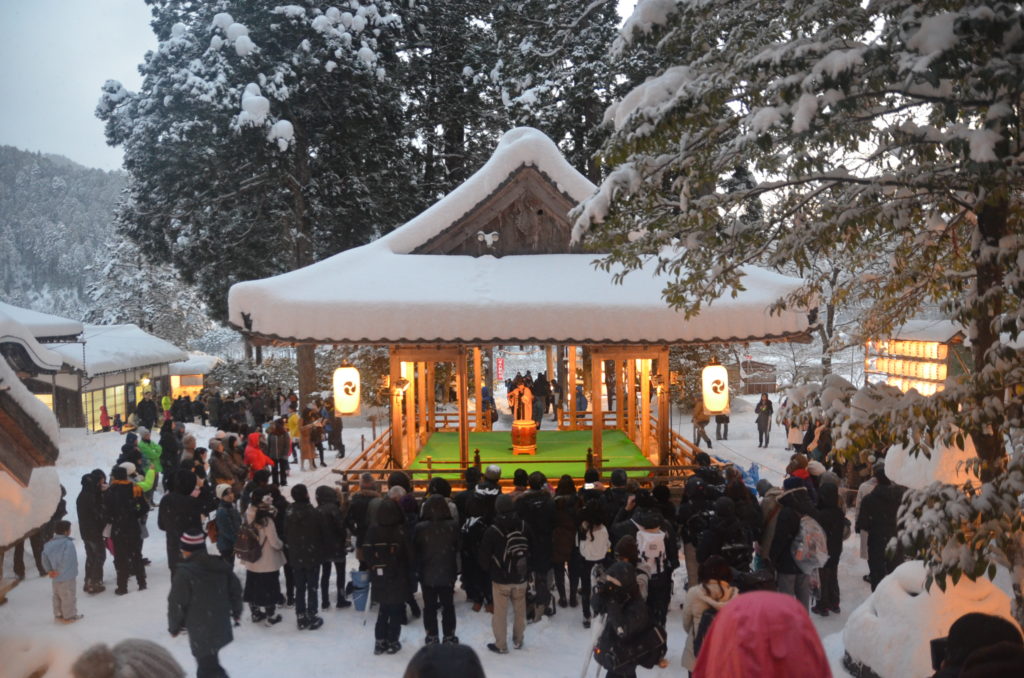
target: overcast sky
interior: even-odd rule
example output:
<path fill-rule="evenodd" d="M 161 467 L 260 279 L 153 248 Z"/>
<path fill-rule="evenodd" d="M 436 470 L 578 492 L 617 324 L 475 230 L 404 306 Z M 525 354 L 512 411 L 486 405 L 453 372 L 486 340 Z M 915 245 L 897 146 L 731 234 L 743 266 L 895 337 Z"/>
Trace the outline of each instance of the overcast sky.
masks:
<path fill-rule="evenodd" d="M 116 169 L 121 167 L 121 150 L 106 146 L 102 123 L 93 115 L 102 83 L 108 79 L 120 80 L 129 90 L 135 90 L 142 84 L 136 68 L 147 50 L 155 48 L 156 40 L 149 27 L 149 11 L 143 0 L 0 0 L 0 90 L 3 94 L 3 104 L 0 108 L 0 145 L 10 145 L 27 150 L 62 154 L 83 165 L 105 169 Z M 636 0 L 619 0 L 620 14 L 631 11 Z"/>
<path fill-rule="evenodd" d="M 0 92 L 4 93 L 0 117 L 0 143 L 28 150 L 58 153 L 86 166 L 113 169 L 121 167 L 121 150 L 106 146 L 102 124 L 93 114 L 103 82 L 108 79 L 120 80 L 130 89 L 136 89 L 141 81 L 136 68 L 146 51 L 155 47 L 157 41 L 149 28 L 149 11 L 143 0 L 0 0 Z"/>

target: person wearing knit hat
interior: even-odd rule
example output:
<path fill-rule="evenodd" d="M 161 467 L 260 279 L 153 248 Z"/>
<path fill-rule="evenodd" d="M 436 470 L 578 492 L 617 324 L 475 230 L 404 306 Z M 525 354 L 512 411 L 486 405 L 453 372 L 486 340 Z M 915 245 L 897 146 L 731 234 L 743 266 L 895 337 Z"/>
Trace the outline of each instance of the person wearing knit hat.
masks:
<path fill-rule="evenodd" d="M 233 640 L 232 619 L 237 626 L 243 610 L 242 591 L 240 582 L 229 564 L 222 559 L 207 552 L 205 545 L 205 536 L 201 531 L 189 530 L 181 537 L 181 552 L 184 560 L 177 567 L 168 596 L 168 631 L 174 637 L 187 630 L 190 648 L 198 663 L 198 676 L 227 676 L 218 659 L 218 652 Z"/>
<path fill-rule="evenodd" d="M 229 565 L 233 566 L 235 560 L 234 549 L 237 538 L 241 528 L 241 516 L 238 509 L 235 505 L 236 498 L 231 485 L 219 483 L 215 489 L 215 495 L 219 501 L 216 512 L 217 537 L 216 546 L 222 557 Z"/>
<path fill-rule="evenodd" d="M 111 648 L 102 643 L 91 646 L 80 655 L 71 668 L 72 678 L 137 678 L 141 676 L 148 678 L 186 678 L 184 670 L 171 654 L 166 649 L 154 642 L 143 639 L 126 639 Z"/>

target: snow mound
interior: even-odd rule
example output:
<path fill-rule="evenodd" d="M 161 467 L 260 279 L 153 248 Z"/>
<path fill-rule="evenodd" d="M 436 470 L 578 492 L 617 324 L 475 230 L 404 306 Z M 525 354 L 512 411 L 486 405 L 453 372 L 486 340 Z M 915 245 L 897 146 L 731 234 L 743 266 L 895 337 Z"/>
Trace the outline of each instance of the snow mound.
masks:
<path fill-rule="evenodd" d="M 21 538 L 29 531 L 39 527 L 50 519 L 60 499 L 60 482 L 57 467 L 43 467 L 34 469 L 27 487 L 23 487 L 5 472 L 0 472 L 0 515 L 4 516 L 0 523 L 0 546 L 7 546 Z"/>
<path fill-rule="evenodd" d="M 949 446 L 939 445 L 932 450 L 930 458 L 921 453 L 911 455 L 908 447 L 894 447 L 889 450 L 885 460 L 886 475 L 895 482 L 912 489 L 921 489 L 937 481 L 947 484 L 960 485 L 972 478 L 964 463 L 976 458 L 976 451 L 971 436 L 965 436 L 965 449 L 958 448 L 955 443 Z"/>
<path fill-rule="evenodd" d="M 932 675 L 929 640 L 947 635 L 951 624 L 964 614 L 974 612 L 996 615 L 1012 621 L 1009 597 L 986 578 L 973 582 L 963 577 L 955 587 L 951 582 L 944 593 L 934 584 L 928 592 L 924 589 L 926 571 L 922 561 L 910 561 L 901 565 L 881 582 L 875 592 L 851 614 L 843 632 L 843 639 L 846 651 L 852 660 L 868 667 L 882 678 L 925 678 Z"/>

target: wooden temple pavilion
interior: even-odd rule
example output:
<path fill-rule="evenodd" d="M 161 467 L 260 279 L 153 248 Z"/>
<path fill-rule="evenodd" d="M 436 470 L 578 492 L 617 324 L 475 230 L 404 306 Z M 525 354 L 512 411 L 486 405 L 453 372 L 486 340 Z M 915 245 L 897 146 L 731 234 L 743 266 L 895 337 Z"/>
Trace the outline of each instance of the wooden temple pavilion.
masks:
<path fill-rule="evenodd" d="M 661 294 L 667 280 L 655 273 L 655 261 L 614 284 L 612 274 L 594 266 L 601 253 L 583 252 L 571 242 L 571 209 L 597 189 L 565 160 L 553 142 L 536 129 L 518 128 L 506 133 L 489 161 L 468 180 L 418 216 L 380 239 L 286 274 L 234 285 L 229 292 L 230 322 L 253 343 L 284 346 L 358 344 L 386 345 L 390 348 L 391 428 L 385 435 L 391 464 L 405 468 L 435 431 L 454 428 L 458 432 L 461 467 L 470 464 L 469 432 L 489 430 L 489 422 L 469 409 L 470 390 L 480 404 L 484 356 L 496 345 L 547 345 L 549 372 L 555 361 L 574 378 L 579 346 L 589 355 L 591 385 L 602 384 L 602 370 L 613 365 L 617 393 L 615 410 L 605 414 L 601 397 L 594 395 L 589 416 L 576 411 L 572 378 L 564 392 L 567 405 L 559 429 L 592 428 L 593 463 L 601 466 L 603 429 L 615 428 L 625 432 L 648 457 L 666 465 L 670 459 L 668 350 L 670 345 L 806 339 L 814 317 L 801 309 L 770 314 L 770 304 L 802 284 L 800 280 L 752 267 L 746 271 L 746 290 L 734 298 L 717 300 L 691 319 L 668 307 Z M 458 411 L 457 419 L 438 412 L 434 394 L 434 364 L 444 362 L 455 365 Z M 478 377 L 469 385 L 469 366 Z M 651 416 L 652 392 L 658 417 Z"/>

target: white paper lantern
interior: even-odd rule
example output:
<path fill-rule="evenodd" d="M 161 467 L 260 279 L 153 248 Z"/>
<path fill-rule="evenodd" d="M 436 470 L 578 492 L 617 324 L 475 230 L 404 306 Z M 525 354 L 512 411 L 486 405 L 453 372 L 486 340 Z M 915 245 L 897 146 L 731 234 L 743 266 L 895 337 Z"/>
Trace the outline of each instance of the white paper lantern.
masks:
<path fill-rule="evenodd" d="M 719 414 L 727 411 L 729 406 L 728 373 L 725 367 L 721 365 L 715 364 L 706 366 L 702 372 L 702 386 L 704 409 L 709 414 Z"/>
<path fill-rule="evenodd" d="M 360 408 L 360 376 L 356 367 L 346 366 L 337 368 L 333 375 L 333 387 L 335 410 L 340 415 L 358 415 Z"/>

